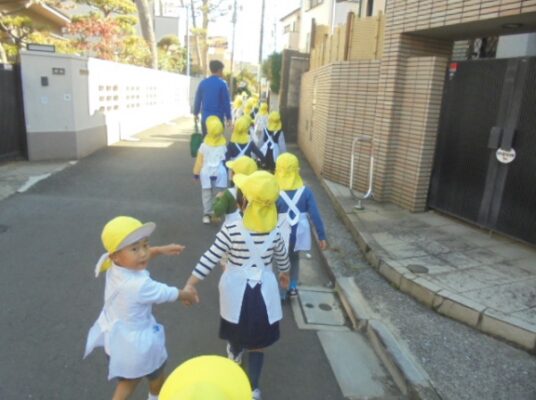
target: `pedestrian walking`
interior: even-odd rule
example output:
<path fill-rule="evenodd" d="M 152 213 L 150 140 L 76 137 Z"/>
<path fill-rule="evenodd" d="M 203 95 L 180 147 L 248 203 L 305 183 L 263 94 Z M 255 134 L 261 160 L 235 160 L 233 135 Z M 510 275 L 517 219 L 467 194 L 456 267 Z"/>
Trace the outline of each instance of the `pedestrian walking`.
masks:
<path fill-rule="evenodd" d="M 253 141 L 259 149 L 262 145 L 263 141 L 264 128 L 265 130 L 267 128 L 268 120 L 268 103 L 262 102 L 259 108 L 259 112 L 257 114 L 255 118 L 254 125 L 251 135 Z"/>
<path fill-rule="evenodd" d="M 271 267 L 274 260 L 279 270 L 279 282 L 284 288 L 288 283 L 288 272 L 289 264 L 287 252 L 280 232 L 277 226 L 277 212 L 275 203 L 279 195 L 279 188 L 274 176 L 266 171 L 258 171 L 248 176 L 234 175 L 234 181 L 239 190 L 238 202 L 243 213 L 243 219 L 229 224 L 224 224 L 211 247 L 205 252 L 196 266 L 186 284 L 187 289 L 196 293 L 196 285 L 209 275 L 224 254 L 228 254 L 228 264 L 219 281 L 220 307 L 220 322 L 219 337 L 228 342 L 227 348 L 228 356 L 240 364 L 244 350 L 248 350 L 248 373 L 253 389 L 253 399 L 261 399 L 259 384 L 264 360 L 264 349 L 273 344 L 280 338 L 279 322 L 282 318 L 282 309 L 279 297 L 278 281 Z"/>
<path fill-rule="evenodd" d="M 210 225 L 213 212 L 213 203 L 215 195 L 227 188 L 227 171 L 224 164 L 227 150 L 226 140 L 223 134 L 224 129 L 221 120 L 216 116 L 211 116 L 206 120 L 207 130 L 207 134 L 198 151 L 196 160 L 193 168 L 194 180 L 200 180 L 201 185 L 203 212 L 202 222 Z"/>
<path fill-rule="evenodd" d="M 251 121 L 250 117 L 244 115 L 237 120 L 233 128 L 233 132 L 231 136 L 229 144 L 227 146 L 226 161 L 230 161 L 243 156 L 246 156 L 257 159 L 261 164 L 264 157 L 262 153 L 251 139 L 250 133 Z"/>
<path fill-rule="evenodd" d="M 268 116 L 268 122 L 266 127 L 263 132 L 262 144 L 260 149 L 264 156 L 264 163 L 263 168 L 273 173 L 275 169 L 275 162 L 280 154 L 286 152 L 286 145 L 284 133 L 282 130 L 282 124 L 280 114 L 279 112 L 273 111 Z"/>
<path fill-rule="evenodd" d="M 201 113 L 201 124 L 203 137 L 207 134 L 206 121 L 209 116 L 217 116 L 223 122 L 224 120 L 227 126 L 231 126 L 232 121 L 231 108 L 231 103 L 229 91 L 227 84 L 223 79 L 223 74 L 224 64 L 216 59 L 209 62 L 209 68 L 212 75 L 202 81 L 197 88 L 194 105 L 194 115 L 196 122 L 199 120 L 199 113 Z"/>
<path fill-rule="evenodd" d="M 214 217 L 220 218 L 225 217 L 224 223 L 230 223 L 242 219 L 237 203 L 237 189 L 233 182 L 233 186 L 218 194 L 215 199 L 213 209 Z M 231 161 L 226 161 L 226 166 L 228 167 L 230 178 L 231 184 L 234 174 L 250 175 L 257 170 L 257 163 L 251 158 L 247 156 L 243 156 Z"/>
<path fill-rule="evenodd" d="M 290 284 L 288 290 L 281 288 L 280 294 L 283 301 L 289 296 L 296 296 L 298 292 L 299 273 L 300 261 L 299 256 L 301 251 L 311 251 L 311 231 L 309 217 L 312 221 L 319 239 L 319 246 L 322 251 L 327 247 L 326 236 L 323 222 L 318 209 L 314 195 L 311 189 L 303 184 L 299 171 L 299 159 L 291 153 L 283 153 L 277 158 L 275 175 L 281 191 L 277 204 L 280 215 L 281 227 L 289 253 L 290 265 Z"/>
<path fill-rule="evenodd" d="M 112 400 L 126 399 L 131 395 L 142 378 L 146 377 L 149 382 L 149 393 L 148 400 L 157 400 L 164 380 L 164 368 L 167 356 L 164 327 L 156 321 L 151 312 L 152 305 L 180 300 L 188 304 L 196 302 L 196 296 L 194 292 L 179 289 L 153 280 L 147 270 L 149 260 L 160 254 L 179 255 L 185 247 L 175 244 L 156 247 L 149 246 L 148 238 L 155 229 L 155 224 L 150 222 L 143 224 L 138 220 L 131 217 L 119 216 L 108 222 L 103 229 L 101 237 L 106 253 L 102 255 L 96 266 L 96 274 L 106 271 L 104 306 L 97 320 L 89 331 L 84 357 L 88 356 L 96 347 L 103 347 L 109 361 L 108 379 L 117 379 L 117 385 Z"/>

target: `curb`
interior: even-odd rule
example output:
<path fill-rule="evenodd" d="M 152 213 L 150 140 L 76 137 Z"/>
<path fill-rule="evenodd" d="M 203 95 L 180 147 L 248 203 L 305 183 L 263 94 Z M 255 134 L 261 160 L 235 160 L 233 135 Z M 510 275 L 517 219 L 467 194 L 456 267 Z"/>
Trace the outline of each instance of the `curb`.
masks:
<path fill-rule="evenodd" d="M 448 291 L 417 275 L 410 272 L 405 268 L 397 265 L 386 257 L 382 257 L 382 249 L 366 231 L 359 231 L 338 201 L 322 177 L 318 177 L 322 186 L 327 193 L 337 214 L 349 231 L 370 265 L 377 269 L 379 273 L 401 291 L 412 296 L 419 301 L 437 312 L 498 338 L 506 341 L 532 354 L 536 354 L 536 326 L 527 322 L 486 307 L 462 296 Z"/>
<path fill-rule="evenodd" d="M 436 391 L 428 375 L 405 348 L 401 345 L 385 324 L 375 317 L 366 300 L 353 278 L 343 277 L 337 278 L 329 266 L 333 264 L 329 252 L 320 252 L 321 258 L 331 278 L 335 283 L 335 289 L 350 320 L 353 328 L 366 334 L 375 352 L 393 379 L 400 391 L 410 400 L 441 400 L 441 396 Z M 315 233 L 315 239 L 318 240 Z"/>

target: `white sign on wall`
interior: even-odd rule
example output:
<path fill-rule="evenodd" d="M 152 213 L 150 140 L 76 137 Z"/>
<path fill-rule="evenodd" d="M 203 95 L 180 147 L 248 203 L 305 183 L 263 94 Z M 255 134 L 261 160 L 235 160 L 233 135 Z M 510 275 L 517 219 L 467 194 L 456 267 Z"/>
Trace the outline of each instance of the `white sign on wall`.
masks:
<path fill-rule="evenodd" d="M 515 160 L 516 154 L 515 150 L 513 148 L 508 150 L 502 148 L 498 148 L 496 152 L 496 156 L 498 161 L 504 164 L 508 164 Z"/>

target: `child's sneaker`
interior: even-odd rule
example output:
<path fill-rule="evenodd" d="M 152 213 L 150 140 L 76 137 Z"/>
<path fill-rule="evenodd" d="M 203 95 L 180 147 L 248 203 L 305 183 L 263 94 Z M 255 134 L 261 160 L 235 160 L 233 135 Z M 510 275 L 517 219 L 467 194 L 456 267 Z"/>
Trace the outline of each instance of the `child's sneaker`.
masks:
<path fill-rule="evenodd" d="M 291 297 L 296 297 L 298 295 L 298 291 L 297 288 L 290 288 L 288 291 L 288 296 Z"/>
<path fill-rule="evenodd" d="M 252 393 L 252 400 L 262 400 L 261 393 L 260 389 L 256 388 Z"/>
<path fill-rule="evenodd" d="M 208 215 L 204 215 L 202 219 L 203 224 L 210 224 L 211 222 L 210 216 Z"/>
<path fill-rule="evenodd" d="M 231 350 L 231 347 L 229 343 L 228 343 L 226 348 L 227 352 L 228 358 L 240 365 L 242 362 L 242 355 L 243 357 L 244 350 L 240 351 L 236 356 Z"/>

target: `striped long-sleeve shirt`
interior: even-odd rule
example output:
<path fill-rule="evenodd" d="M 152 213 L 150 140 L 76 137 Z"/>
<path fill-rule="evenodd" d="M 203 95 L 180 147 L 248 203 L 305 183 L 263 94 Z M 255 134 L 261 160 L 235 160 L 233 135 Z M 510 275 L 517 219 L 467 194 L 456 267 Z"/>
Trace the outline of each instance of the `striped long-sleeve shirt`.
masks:
<path fill-rule="evenodd" d="M 221 259 L 225 253 L 228 255 L 228 262 L 237 267 L 246 264 L 250 257 L 250 253 L 241 234 L 239 226 L 234 222 L 229 224 L 224 224 L 221 230 L 217 233 L 215 241 L 212 245 L 201 257 L 192 274 L 202 280 L 211 272 Z M 284 272 L 288 271 L 290 267 L 287 250 L 279 231 L 275 236 L 273 243 L 262 256 L 266 268 L 271 266 L 273 260 L 278 267 L 279 271 Z M 262 234 L 250 232 L 253 240 L 256 245 L 262 245 L 270 233 L 262 233 Z"/>

